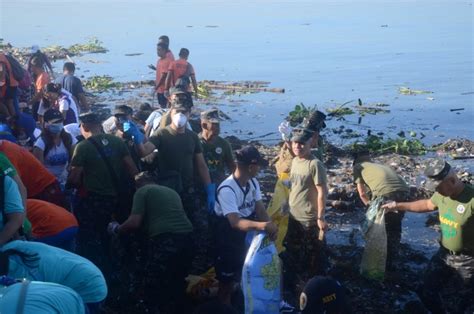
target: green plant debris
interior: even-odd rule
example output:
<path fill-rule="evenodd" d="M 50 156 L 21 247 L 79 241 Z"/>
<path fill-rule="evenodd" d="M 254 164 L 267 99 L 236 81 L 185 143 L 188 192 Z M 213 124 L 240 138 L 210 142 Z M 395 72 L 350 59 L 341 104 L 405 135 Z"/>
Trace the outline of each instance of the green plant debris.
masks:
<path fill-rule="evenodd" d="M 52 54 L 58 54 L 64 52 L 70 55 L 77 55 L 83 53 L 104 53 L 108 51 L 103 45 L 101 41 L 94 37 L 91 37 L 88 42 L 81 44 L 75 44 L 67 48 L 58 45 L 54 45 L 43 48 L 42 51 Z"/>
<path fill-rule="evenodd" d="M 211 92 L 210 88 L 202 84 L 198 84 L 197 91 L 198 97 L 201 98 L 206 98 L 210 97 L 211 93 Z"/>
<path fill-rule="evenodd" d="M 113 82 L 113 78 L 109 76 L 105 75 L 103 76 L 93 76 L 88 79 L 88 80 L 84 81 L 84 86 L 88 89 L 96 91 L 103 91 L 108 89 L 121 87 L 121 84 L 117 82 Z"/>
<path fill-rule="evenodd" d="M 290 111 L 289 115 L 288 115 L 287 119 L 292 127 L 294 127 L 303 122 L 304 118 L 308 116 L 310 112 L 314 111 L 316 110 L 316 106 L 310 107 L 305 106 L 303 103 L 299 103 L 301 104 L 296 105 L 294 109 L 295 110 Z"/>
<path fill-rule="evenodd" d="M 407 87 L 399 87 L 399 93 L 403 95 L 412 95 L 427 94 L 431 94 L 434 93 L 430 91 L 418 90 L 411 89 Z"/>
<path fill-rule="evenodd" d="M 336 117 L 342 117 L 346 115 L 351 115 L 355 113 L 351 108 L 345 107 L 339 107 L 335 108 L 329 108 L 325 110 L 327 111 L 329 116 Z"/>
<path fill-rule="evenodd" d="M 363 116 L 366 114 L 370 114 L 374 115 L 380 113 L 390 113 L 390 110 L 382 108 L 383 107 L 377 106 L 356 106 L 355 109 Z"/>
<path fill-rule="evenodd" d="M 395 153 L 405 155 L 421 155 L 427 153 L 427 147 L 418 139 L 409 139 L 398 137 L 400 138 L 392 139 L 393 138 L 384 139 L 381 137 L 373 135 L 367 137 L 364 142 L 360 143 L 361 142 L 352 144 L 349 148 L 352 151 L 357 151 L 363 149 L 367 150 L 373 153 Z"/>
<path fill-rule="evenodd" d="M 75 44 L 69 47 L 68 50 L 73 53 L 76 54 L 85 52 L 92 53 L 100 53 L 107 52 L 106 48 L 102 46 L 103 43 L 95 37 L 91 37 L 88 42 L 84 44 Z"/>

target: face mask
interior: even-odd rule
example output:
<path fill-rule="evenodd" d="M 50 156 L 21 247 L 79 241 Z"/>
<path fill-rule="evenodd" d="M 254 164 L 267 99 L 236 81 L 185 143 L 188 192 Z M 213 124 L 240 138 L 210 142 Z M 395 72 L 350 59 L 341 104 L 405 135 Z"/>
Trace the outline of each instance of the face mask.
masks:
<path fill-rule="evenodd" d="M 187 122 L 187 118 L 186 115 L 180 112 L 176 114 L 172 117 L 172 122 L 177 128 L 181 128 L 185 126 Z"/>
<path fill-rule="evenodd" d="M 63 128 L 63 124 L 61 123 L 57 123 L 59 124 L 49 124 L 47 127 L 48 131 L 52 133 L 53 134 L 57 134 L 61 132 Z"/>

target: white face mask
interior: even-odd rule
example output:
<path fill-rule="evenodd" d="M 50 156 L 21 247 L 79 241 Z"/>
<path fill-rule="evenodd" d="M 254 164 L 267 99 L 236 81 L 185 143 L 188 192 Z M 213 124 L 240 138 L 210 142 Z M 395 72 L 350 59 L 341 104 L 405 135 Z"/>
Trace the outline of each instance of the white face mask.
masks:
<path fill-rule="evenodd" d="M 176 113 L 172 118 L 172 122 L 177 128 L 181 128 L 185 126 L 187 122 L 187 119 L 186 115 L 180 112 L 178 113 Z"/>

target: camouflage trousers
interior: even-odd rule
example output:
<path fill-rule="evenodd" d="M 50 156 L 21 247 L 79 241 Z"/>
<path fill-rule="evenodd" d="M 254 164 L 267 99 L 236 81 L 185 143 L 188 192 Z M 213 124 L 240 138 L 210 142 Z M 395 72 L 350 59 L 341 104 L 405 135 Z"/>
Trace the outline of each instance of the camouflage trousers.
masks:
<path fill-rule="evenodd" d="M 136 301 L 142 300 L 148 310 L 152 313 L 156 312 L 163 313 L 179 313 L 180 304 L 182 303 L 186 288 L 185 279 L 189 272 L 194 253 L 193 237 L 192 233 L 177 234 L 165 233 L 146 240 L 146 251 L 144 254 L 143 267 L 135 267 L 135 272 L 132 278 L 132 287 L 131 291 Z"/>
<path fill-rule="evenodd" d="M 117 207 L 117 201 L 115 197 L 96 195 L 98 194 L 90 194 L 86 197 L 79 199 L 77 205 L 74 209 L 74 214 L 79 222 L 79 229 L 77 235 L 77 248 L 76 253 L 92 261 L 102 272 L 108 284 L 112 275 L 116 270 L 111 252 L 111 237 L 107 232 L 107 225 L 112 220 L 114 211 Z"/>
<path fill-rule="evenodd" d="M 198 193 L 182 193 L 181 197 L 184 209 L 188 218 L 192 224 L 194 229 L 193 235 L 195 246 L 195 255 L 192 263 L 191 272 L 193 274 L 199 275 L 207 271 L 213 264 L 213 241 L 210 227 L 208 211 L 206 207 L 205 196 Z"/>
<path fill-rule="evenodd" d="M 387 255 L 386 266 L 387 270 L 394 270 L 394 265 L 396 265 L 396 260 L 399 254 L 401 238 L 402 228 L 402 221 L 405 213 L 400 211 L 396 213 L 395 212 L 385 213 L 385 223 L 387 238 Z M 383 196 L 385 201 L 393 201 L 402 202 L 407 201 L 408 197 L 408 193 L 402 192 L 394 192 Z"/>
<path fill-rule="evenodd" d="M 424 275 L 424 283 L 420 295 L 421 298 L 426 307 L 433 313 L 444 313 L 448 310 L 453 313 L 474 313 L 474 306 L 472 298 L 474 294 L 474 254 L 460 254 L 456 255 L 441 247 L 437 253 L 432 258 Z M 442 301 L 439 292 L 449 284 L 454 285 L 456 298 L 449 303 L 453 308 L 446 309 L 446 307 Z"/>
<path fill-rule="evenodd" d="M 280 255 L 283 262 L 283 272 L 284 284 L 287 290 L 295 290 L 296 285 L 302 282 L 305 282 L 316 275 L 321 275 L 325 273 L 327 268 L 327 258 L 325 252 L 325 246 L 324 242 L 319 240 L 319 229 L 317 225 L 306 227 L 304 226 L 290 215 L 289 217 L 287 233 L 283 241 L 283 245 L 286 249 Z M 301 292 L 296 290 L 297 295 Z"/>

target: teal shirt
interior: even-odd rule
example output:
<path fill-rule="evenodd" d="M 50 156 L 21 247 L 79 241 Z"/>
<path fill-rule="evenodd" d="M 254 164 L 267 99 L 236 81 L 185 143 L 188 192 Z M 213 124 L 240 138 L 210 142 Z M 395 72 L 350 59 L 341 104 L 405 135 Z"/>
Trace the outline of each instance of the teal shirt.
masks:
<path fill-rule="evenodd" d="M 23 313 L 27 314 L 31 313 L 38 314 L 64 313 L 73 314 L 81 314 L 85 313 L 84 303 L 78 294 L 73 290 L 67 287 L 53 283 L 32 281 L 28 284 Z M 22 283 L 18 283 L 2 289 L 0 286 L 0 313 L 17 313 L 17 309 Z"/>
<path fill-rule="evenodd" d="M 4 209 L 6 214 L 17 213 L 21 213 L 25 211 L 24 209 L 20 192 L 16 183 L 11 177 L 5 175 L 4 180 Z M 3 215 L 0 215 L 0 230 L 2 230 L 4 226 Z"/>
<path fill-rule="evenodd" d="M 103 301 L 107 295 L 107 286 L 104 278 L 100 270 L 90 261 L 80 256 L 64 250 L 38 242 L 13 241 L 4 245 L 1 249 L 3 251 L 10 249 L 14 249 L 29 254 L 38 254 L 39 261 L 24 263 L 20 257 L 16 255 L 10 256 L 10 263 L 8 276 L 15 278 L 25 278 L 31 280 L 44 281 L 56 283 L 66 286 L 76 291 L 82 298 L 85 303 L 93 303 Z"/>

